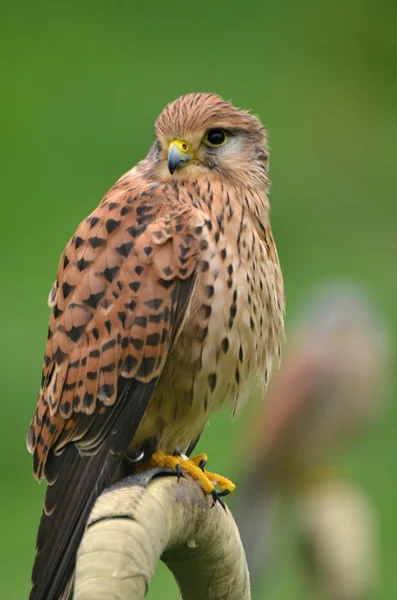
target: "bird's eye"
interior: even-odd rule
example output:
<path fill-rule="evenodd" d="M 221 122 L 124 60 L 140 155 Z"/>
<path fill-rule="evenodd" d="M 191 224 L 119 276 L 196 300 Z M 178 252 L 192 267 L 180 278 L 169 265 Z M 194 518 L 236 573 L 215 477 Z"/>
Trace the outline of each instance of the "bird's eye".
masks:
<path fill-rule="evenodd" d="M 222 146 L 226 141 L 226 133 L 221 129 L 210 129 L 206 134 L 204 138 L 204 142 L 206 142 L 209 146 L 216 147 Z"/>

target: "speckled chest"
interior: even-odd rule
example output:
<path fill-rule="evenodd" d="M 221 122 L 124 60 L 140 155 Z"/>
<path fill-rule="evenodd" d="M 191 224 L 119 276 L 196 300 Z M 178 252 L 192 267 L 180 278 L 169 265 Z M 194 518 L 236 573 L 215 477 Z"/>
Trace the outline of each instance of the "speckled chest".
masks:
<path fill-rule="evenodd" d="M 248 215 L 241 209 L 234 220 L 220 222 L 216 219 L 206 220 L 203 229 L 200 258 L 197 269 L 196 287 L 181 332 L 166 364 L 141 430 L 153 428 L 158 432 L 161 447 L 165 450 L 175 447 L 184 448 L 201 433 L 211 413 L 216 410 L 226 401 L 230 402 L 234 412 L 243 401 L 257 374 L 265 384 L 274 357 L 279 351 L 279 335 L 277 318 L 280 308 L 278 289 L 279 267 L 272 257 Z"/>

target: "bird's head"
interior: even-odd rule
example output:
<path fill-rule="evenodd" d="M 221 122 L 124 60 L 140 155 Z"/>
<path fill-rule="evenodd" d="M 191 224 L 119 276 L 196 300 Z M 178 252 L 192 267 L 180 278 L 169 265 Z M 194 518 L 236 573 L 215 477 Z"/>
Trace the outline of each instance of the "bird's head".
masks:
<path fill-rule="evenodd" d="M 268 156 L 266 132 L 260 121 L 254 116 L 235 107 L 218 96 L 213 94 L 193 93 L 182 96 L 165 107 L 155 125 L 156 138 L 148 157 L 151 164 L 151 172 L 154 177 L 161 180 L 168 180 L 172 178 L 190 180 L 209 172 L 245 185 L 256 184 L 266 186 L 268 182 Z"/>

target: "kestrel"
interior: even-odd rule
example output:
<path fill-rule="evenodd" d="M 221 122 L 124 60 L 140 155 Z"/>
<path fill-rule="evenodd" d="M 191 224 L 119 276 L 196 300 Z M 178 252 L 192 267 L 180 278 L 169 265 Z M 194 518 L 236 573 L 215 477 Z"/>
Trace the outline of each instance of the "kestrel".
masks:
<path fill-rule="evenodd" d="M 179 454 L 189 455 L 201 434 L 211 413 L 227 400 L 235 410 L 241 404 L 256 375 L 266 383 L 274 360 L 279 358 L 284 309 L 283 281 L 269 219 L 268 185 L 268 149 L 265 129 L 256 117 L 233 106 L 216 95 L 195 93 L 180 97 L 165 108 L 155 124 L 155 140 L 146 158 L 117 181 L 93 212 L 79 226 L 60 259 L 57 278 L 48 298 L 52 309 L 39 400 L 27 437 L 37 480 L 45 479 L 48 484 L 37 541 L 37 554 L 32 577 L 31 600 L 57 600 L 68 595 L 77 550 L 89 512 L 102 489 L 121 476 L 124 460 L 185 468 L 197 476 L 207 494 L 219 483 L 226 492 L 234 487 L 227 480 L 201 470 L 199 460 L 188 461 Z"/>

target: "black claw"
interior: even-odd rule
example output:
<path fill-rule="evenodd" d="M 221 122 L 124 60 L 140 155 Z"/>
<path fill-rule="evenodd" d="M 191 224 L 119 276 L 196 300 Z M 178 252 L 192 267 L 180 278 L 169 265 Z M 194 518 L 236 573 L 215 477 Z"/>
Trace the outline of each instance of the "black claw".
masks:
<path fill-rule="evenodd" d="M 205 467 L 207 463 L 208 462 L 204 459 L 202 459 L 198 464 L 199 468 L 203 471 L 204 471 Z"/>
<path fill-rule="evenodd" d="M 218 501 L 219 503 L 226 512 L 226 505 L 223 500 L 222 497 L 223 496 L 228 494 L 229 492 L 226 494 L 223 492 L 217 492 L 217 490 L 213 490 L 211 493 L 211 495 L 213 499 L 213 503 L 211 506 L 212 509 Z"/>
<path fill-rule="evenodd" d="M 228 490 L 223 490 L 222 492 L 218 492 L 218 497 L 224 497 L 230 494 L 231 492 Z"/>
<path fill-rule="evenodd" d="M 176 464 L 175 469 L 177 476 L 177 478 L 178 482 L 179 482 L 182 476 L 182 470 L 180 464 Z"/>

